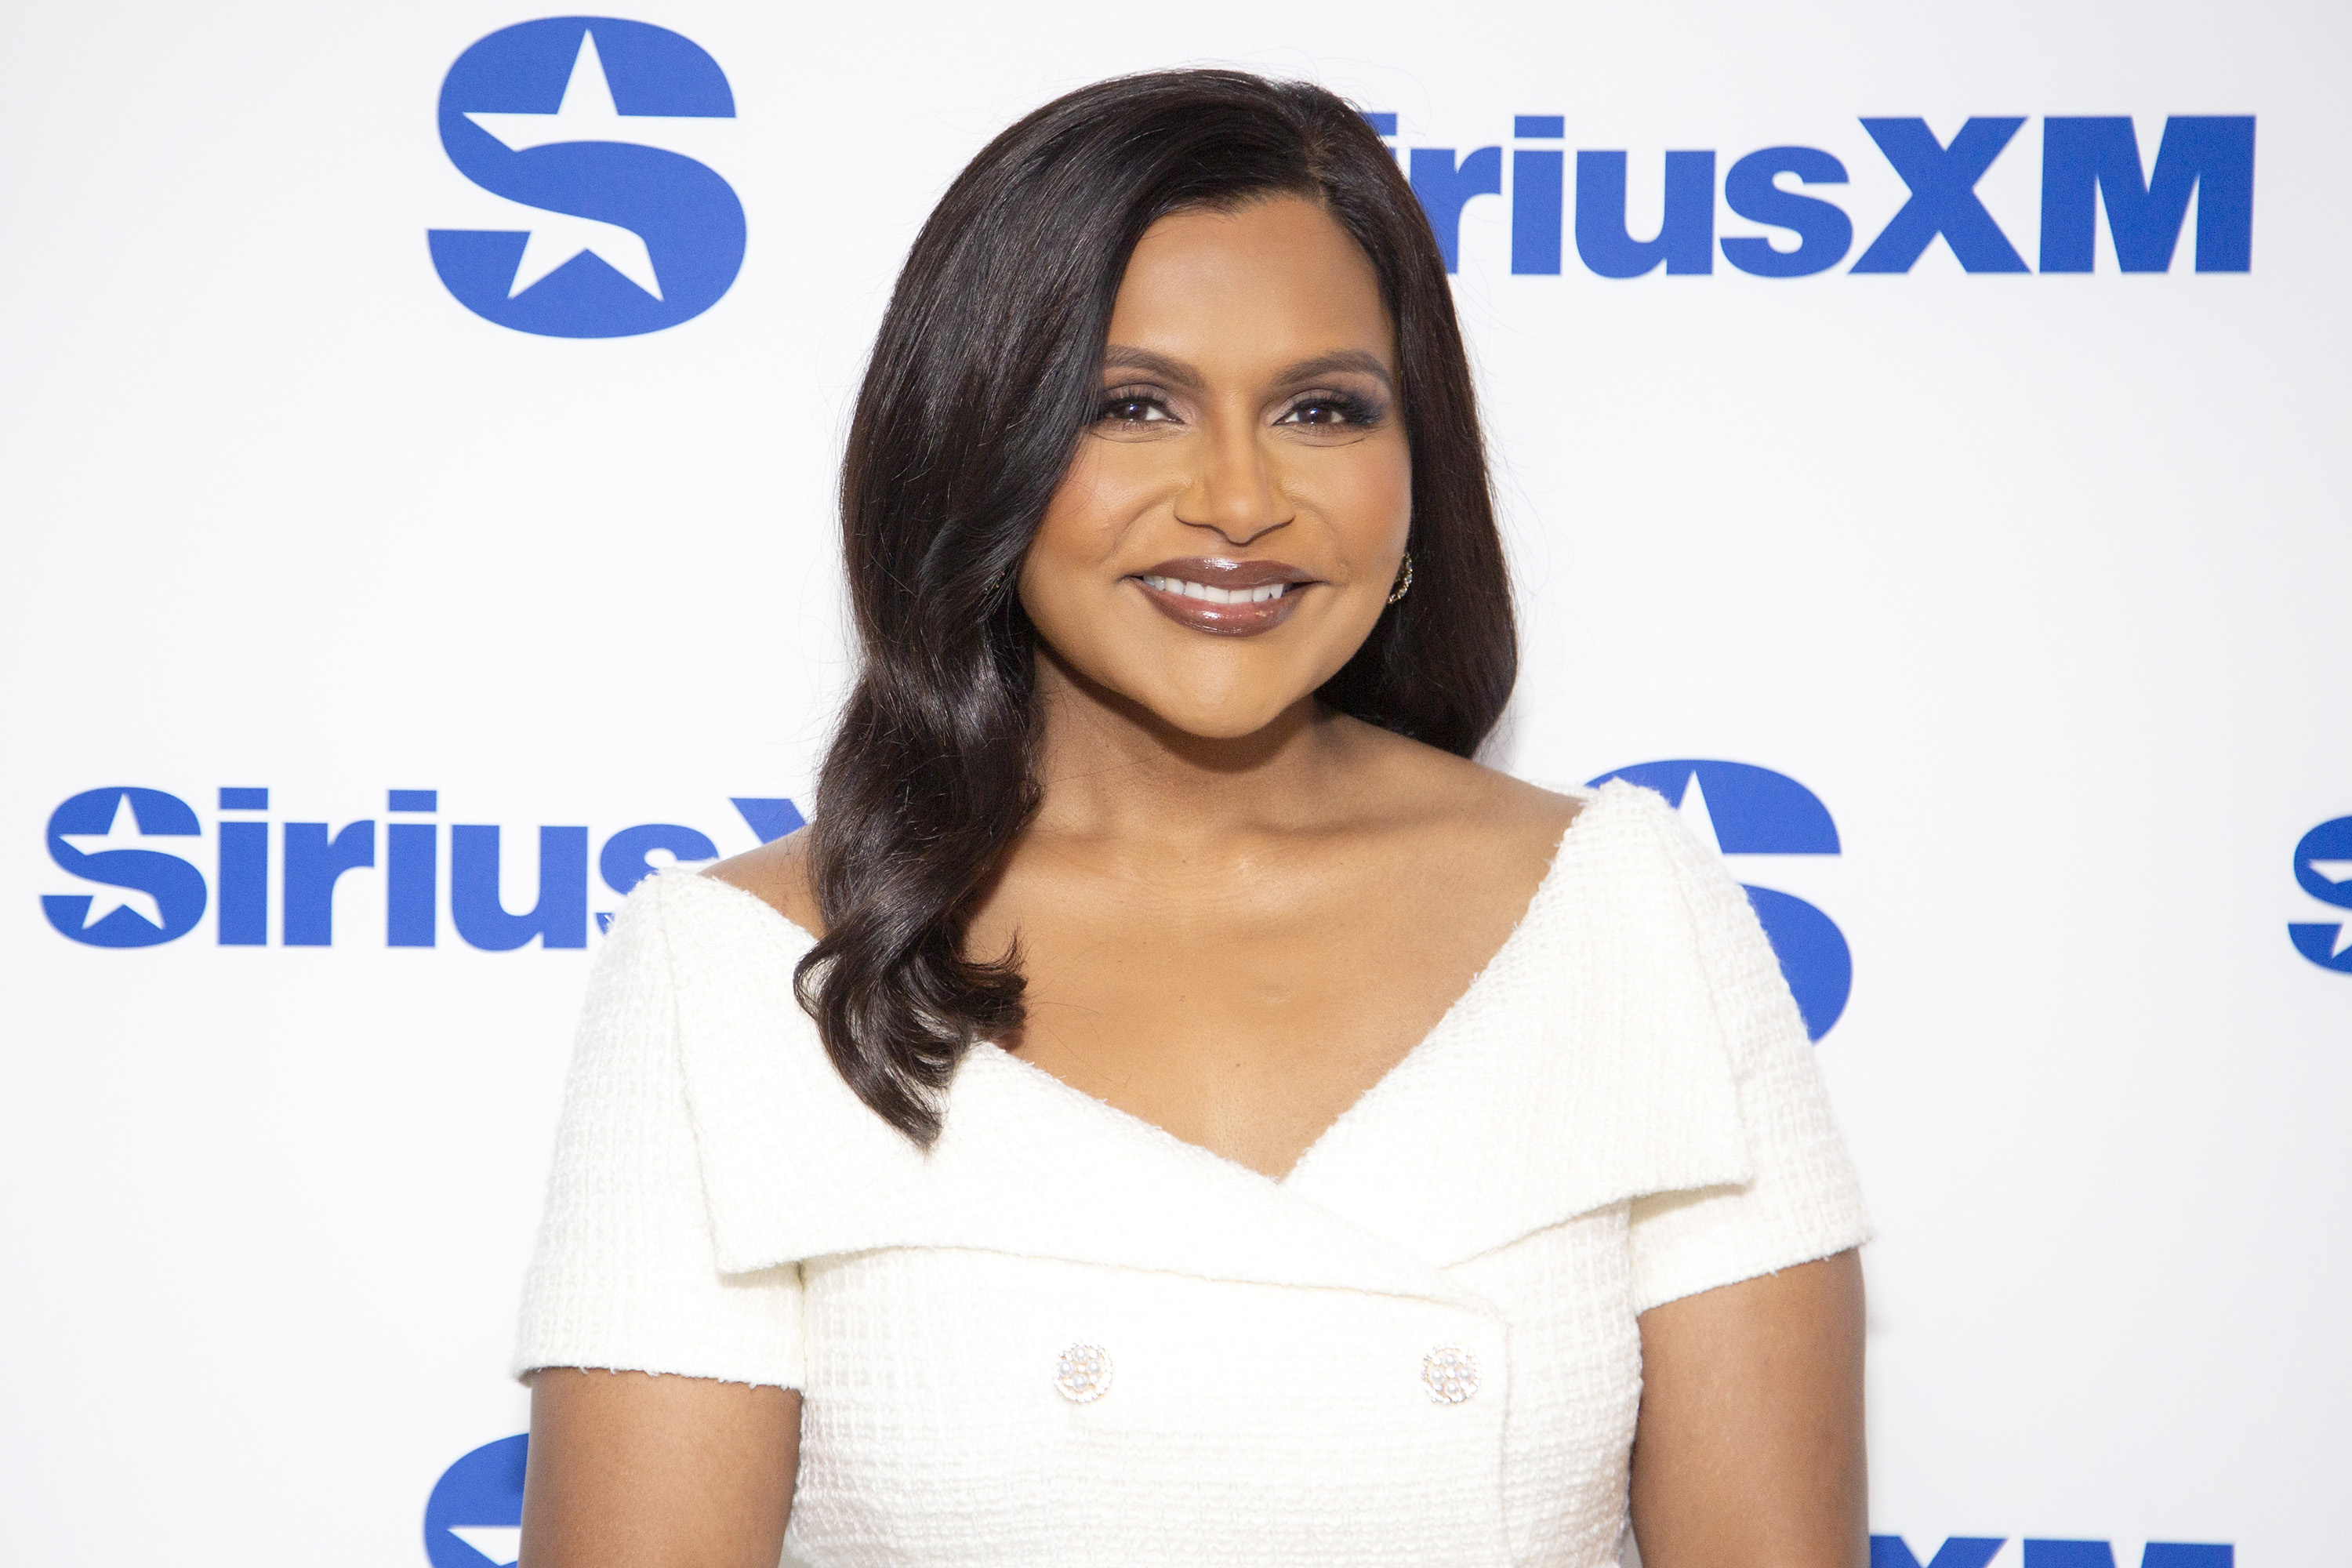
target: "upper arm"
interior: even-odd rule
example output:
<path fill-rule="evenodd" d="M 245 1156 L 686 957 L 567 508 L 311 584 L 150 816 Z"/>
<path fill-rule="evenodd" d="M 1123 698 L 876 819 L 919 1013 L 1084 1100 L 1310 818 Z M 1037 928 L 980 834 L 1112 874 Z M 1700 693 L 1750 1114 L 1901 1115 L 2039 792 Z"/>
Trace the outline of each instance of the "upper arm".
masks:
<path fill-rule="evenodd" d="M 680 994 L 670 943 L 698 940 L 692 913 L 673 931 L 673 906 L 681 897 L 728 898 L 669 878 L 647 879 L 614 923 L 589 984 L 539 1242 L 527 1282 L 515 1365 L 532 1384 L 532 1416 L 526 1479 L 524 1559 L 535 1568 L 776 1564 L 796 1468 L 802 1371 L 802 1282 L 796 1264 L 727 1273 L 718 1260 L 680 1046 Z"/>
<path fill-rule="evenodd" d="M 794 1391 L 691 1377 L 551 1368 L 533 1375 L 520 1568 L 774 1568 L 782 1551 L 797 1467 L 802 1396 Z"/>
<path fill-rule="evenodd" d="M 1631 1518 L 1643 1568 L 1861 1568 L 1868 1560 L 1864 1412 L 1864 1295 L 1858 1256 L 1851 1251 L 1670 1301 L 1640 1317 L 1644 1384 L 1632 1458 Z"/>
<path fill-rule="evenodd" d="M 1836 1127 L 1818 1061 L 1773 952 L 1745 892 L 1715 858 L 1661 812 L 1664 840 L 1690 911 L 1695 939 L 1721 1022 L 1752 1172 L 1740 1184 L 1647 1195 L 1632 1205 L 1631 1241 L 1643 1360 L 1643 1390 L 1632 1462 L 1633 1523 L 1645 1568 L 1856 1568 L 1868 1559 L 1864 1435 L 1862 1273 L 1855 1248 L 1869 1234 L 1857 1179 Z"/>

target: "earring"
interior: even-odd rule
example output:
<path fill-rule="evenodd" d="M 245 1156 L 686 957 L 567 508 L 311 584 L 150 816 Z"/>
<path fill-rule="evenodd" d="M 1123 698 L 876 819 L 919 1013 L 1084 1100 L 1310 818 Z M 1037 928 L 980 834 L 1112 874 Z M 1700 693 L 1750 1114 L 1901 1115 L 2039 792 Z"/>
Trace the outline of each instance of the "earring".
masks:
<path fill-rule="evenodd" d="M 1413 566 L 1412 555 L 1408 550 L 1402 556 L 1399 576 L 1395 585 L 1386 600 L 1387 605 L 1393 605 L 1401 601 L 1410 590 L 1413 580 Z"/>

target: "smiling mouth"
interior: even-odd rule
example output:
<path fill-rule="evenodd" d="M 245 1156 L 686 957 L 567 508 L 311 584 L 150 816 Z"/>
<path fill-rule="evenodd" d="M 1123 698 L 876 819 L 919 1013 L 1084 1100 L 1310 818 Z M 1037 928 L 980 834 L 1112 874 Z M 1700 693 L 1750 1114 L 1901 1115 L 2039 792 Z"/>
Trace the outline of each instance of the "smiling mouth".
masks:
<path fill-rule="evenodd" d="M 1307 591 L 1318 581 L 1297 567 L 1276 561 L 1238 561 L 1211 558 L 1186 558 L 1165 562 L 1130 577 L 1154 608 L 1170 619 L 1192 629 L 1223 636 L 1255 636 L 1273 629 L 1287 620 Z"/>
<path fill-rule="evenodd" d="M 1263 603 L 1281 597 L 1294 584 L 1280 582 L 1266 584 L 1259 586 L 1231 589 L 1170 577 L 1146 574 L 1136 579 L 1147 587 L 1160 592 L 1220 605 Z"/>

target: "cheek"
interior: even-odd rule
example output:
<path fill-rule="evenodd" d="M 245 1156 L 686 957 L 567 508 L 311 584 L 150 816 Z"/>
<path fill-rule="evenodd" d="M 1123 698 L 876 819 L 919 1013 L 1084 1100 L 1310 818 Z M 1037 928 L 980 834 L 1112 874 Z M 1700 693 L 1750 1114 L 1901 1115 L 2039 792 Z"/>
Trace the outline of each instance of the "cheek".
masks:
<path fill-rule="evenodd" d="M 1358 460 L 1333 465 L 1315 480 L 1317 506 L 1345 538 L 1352 564 L 1361 564 L 1362 554 L 1388 554 L 1402 547 L 1412 514 L 1412 478 L 1409 450 L 1402 437 L 1383 437 L 1349 454 Z"/>
<path fill-rule="evenodd" d="M 1114 555 L 1141 509 L 1138 497 L 1144 489 L 1118 460 L 1121 454 L 1099 442 L 1084 446 L 1045 510 L 1020 571 L 1019 596 L 1039 635 L 1066 656 L 1085 659 L 1085 649 L 1099 630 L 1104 610 L 1105 563 Z"/>
<path fill-rule="evenodd" d="M 1084 444 L 1048 504 L 1030 553 L 1068 563 L 1097 564 L 1114 555 L 1129 529 L 1148 511 L 1163 486 L 1146 453 L 1119 443 L 1090 439 Z"/>

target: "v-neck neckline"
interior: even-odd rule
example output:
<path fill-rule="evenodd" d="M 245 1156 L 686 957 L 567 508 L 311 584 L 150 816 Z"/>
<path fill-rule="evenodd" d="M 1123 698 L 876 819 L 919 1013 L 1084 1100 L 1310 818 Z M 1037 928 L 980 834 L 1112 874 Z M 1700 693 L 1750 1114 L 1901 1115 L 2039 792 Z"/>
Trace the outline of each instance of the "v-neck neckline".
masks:
<path fill-rule="evenodd" d="M 1154 1121 L 1100 1099 L 986 1037 L 975 1041 L 971 1052 L 987 1051 L 994 1060 L 1039 1079 L 1048 1089 L 1165 1143 L 1214 1162 L 1273 1189 L 1293 1193 L 1293 1182 L 1350 1127 L 1363 1119 L 1366 1107 L 1381 1100 L 1406 1071 L 1433 1054 L 1433 1047 L 1451 1033 L 1457 1021 L 1491 987 L 1491 978 L 1523 944 L 1534 918 L 1562 878 L 1563 862 L 1606 791 L 1589 789 L 1560 789 L 1579 801 L 1579 810 L 1563 828 L 1542 876 L 1509 931 L 1430 1029 L 1337 1115 L 1300 1152 L 1283 1173 L 1276 1177 L 1178 1134 Z M 738 893 L 759 907 L 803 943 L 813 945 L 820 939 L 761 898 L 732 884 L 716 881 L 698 872 L 688 874 Z M 954 1085 L 947 1092 L 947 1111 L 953 1116 Z"/>
<path fill-rule="evenodd" d="M 1236 1280 L 1347 1288 L 1464 1304 L 1443 1270 L 1566 1219 L 1633 1196 L 1742 1183 L 1754 1176 L 1725 1023 L 1701 969 L 1689 885 L 1696 847 L 1677 844 L 1672 810 L 1647 792 L 1618 782 L 1589 793 L 1517 924 L 1443 1016 L 1276 1179 L 1103 1101 L 994 1047 L 971 1052 L 949 1089 L 942 1137 L 920 1149 L 872 1112 L 843 1079 L 790 987 L 791 960 L 814 939 L 760 899 L 730 885 L 687 890 L 691 873 L 666 872 L 646 894 L 654 942 L 666 945 L 677 1009 L 678 1049 L 721 1268 L 729 1272 L 880 1247 L 953 1247 Z M 1628 988 L 1622 979 L 1670 967 L 1684 983 Z"/>
<path fill-rule="evenodd" d="M 1490 977 L 1523 945 L 1533 919 L 1560 879 L 1562 865 L 1576 837 L 1600 798 L 1600 791 L 1570 791 L 1580 803 L 1578 812 L 1562 829 L 1544 872 L 1510 930 L 1432 1026 L 1324 1127 L 1277 1177 L 1174 1132 L 1151 1120 L 1102 1100 L 991 1040 L 977 1040 L 974 1047 L 1039 1079 L 1064 1094 L 1145 1131 L 1149 1135 L 1223 1164 L 1275 1189 L 1295 1193 L 1294 1180 L 1347 1130 L 1411 1068 L 1428 1058 L 1458 1020 L 1491 986 Z"/>

